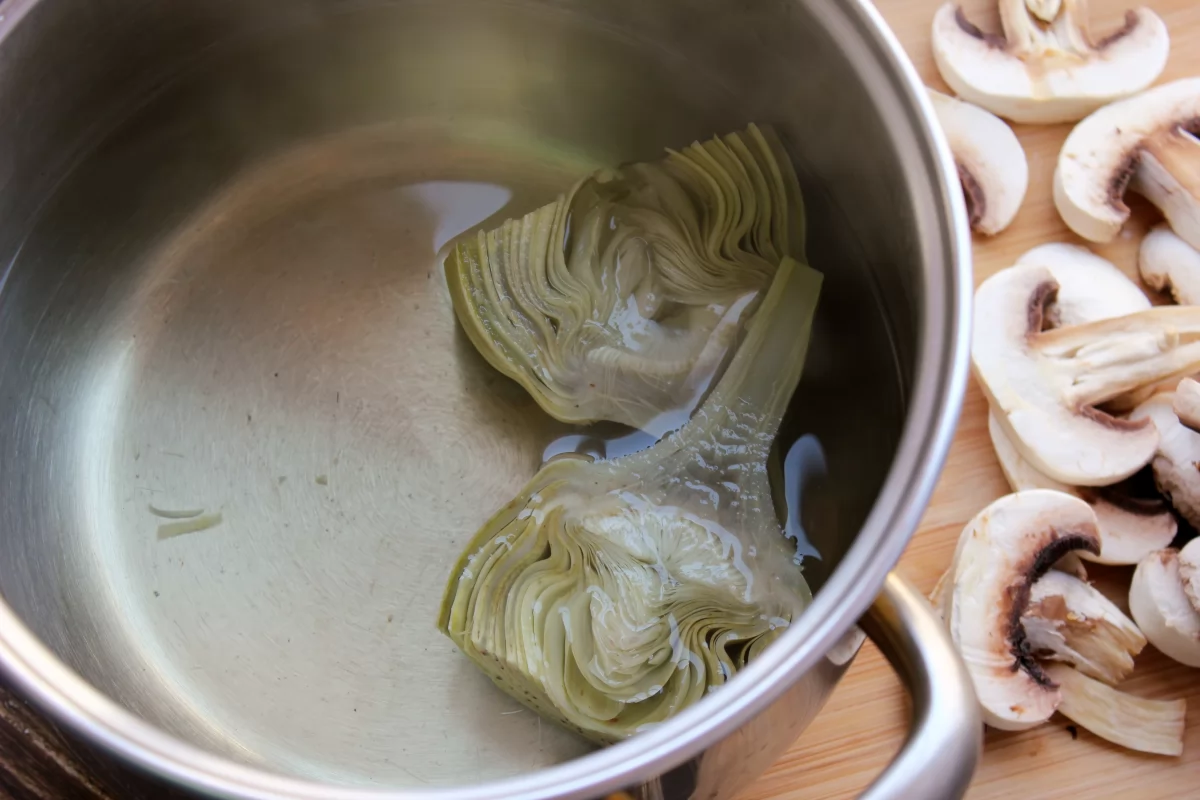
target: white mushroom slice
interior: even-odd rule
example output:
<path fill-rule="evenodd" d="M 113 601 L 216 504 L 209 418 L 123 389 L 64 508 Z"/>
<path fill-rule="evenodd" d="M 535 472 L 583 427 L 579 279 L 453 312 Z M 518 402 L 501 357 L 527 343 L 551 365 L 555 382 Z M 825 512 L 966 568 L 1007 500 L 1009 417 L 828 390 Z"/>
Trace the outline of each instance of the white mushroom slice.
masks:
<path fill-rule="evenodd" d="M 1190 378 L 1185 378 L 1179 382 L 1175 391 L 1173 403 L 1173 409 L 1182 424 L 1191 430 L 1200 432 L 1200 383 Z"/>
<path fill-rule="evenodd" d="M 1181 305 L 1200 305 L 1200 252 L 1178 236 L 1167 225 L 1159 225 L 1144 237 L 1139 250 L 1139 272 L 1146 284 L 1156 291 L 1169 291 L 1175 302 Z"/>
<path fill-rule="evenodd" d="M 1185 588 L 1179 561 L 1179 550 L 1165 549 L 1151 554 L 1138 565 L 1131 582 L 1129 597 L 1131 615 L 1150 643 L 1167 656 L 1183 664 L 1200 668 L 1200 614 Z"/>
<path fill-rule="evenodd" d="M 1134 565 L 1151 552 L 1167 547 L 1176 535 L 1178 523 L 1163 502 L 1129 497 L 1107 487 L 1088 489 L 1068 486 L 1044 475 L 1022 458 L 1004 432 L 994 413 L 989 413 L 988 429 L 1001 469 L 1013 491 L 1042 488 L 1063 492 L 1080 498 L 1089 503 L 1096 515 L 1101 543 L 1100 553 L 1096 555 L 1085 552 L 1069 555 L 1103 564 Z M 1073 572 L 1069 564 L 1058 566 L 1063 572 Z"/>
<path fill-rule="evenodd" d="M 1194 527 L 1200 526 L 1200 470 L 1196 466 L 1200 461 L 1200 435 L 1184 426 L 1174 411 L 1174 393 L 1164 392 L 1152 396 L 1130 414 L 1130 420 L 1149 419 L 1159 432 L 1159 444 L 1151 462 L 1155 480 L 1159 490 L 1180 515 Z"/>
<path fill-rule="evenodd" d="M 1020 265 L 1035 265 L 1047 268 L 1060 286 L 1053 307 L 1053 318 L 1044 322 L 1049 327 L 1071 326 L 1124 315 L 1151 308 L 1151 302 L 1137 284 L 1112 263 L 1081 246 L 1064 243 L 1050 243 L 1035 247 L 1020 256 L 1016 263 Z"/>
<path fill-rule="evenodd" d="M 1003 473 L 1014 491 L 1042 488 L 1070 493 L 1088 502 L 1096 513 L 1102 545 L 1099 557 L 1087 553 L 1071 554 L 1067 557 L 1076 560 L 1082 558 L 1108 564 L 1136 564 L 1150 552 L 1168 546 L 1176 534 L 1176 520 L 1163 502 L 1130 497 L 1117 489 L 1083 489 L 1066 485 L 1041 473 L 1022 457 L 1003 430 L 994 413 L 990 413 L 988 430 Z M 1019 258 L 1017 264 L 1045 266 L 1060 286 L 1053 308 L 1055 312 L 1054 326 L 1069 326 L 1132 313 L 1151 308 L 1150 301 L 1134 282 L 1110 262 L 1077 245 L 1057 243 L 1035 247 Z M 1071 573 L 1071 565 L 1060 564 L 1058 568 Z"/>
<path fill-rule="evenodd" d="M 1194 609 L 1200 613 L 1200 537 L 1193 540 L 1181 549 L 1178 558 L 1181 581 L 1183 585 L 1185 593 Z"/>
<path fill-rule="evenodd" d="M 1173 756 L 1182 755 L 1185 727 L 1186 705 L 1185 700 L 1161 701 L 1144 699 L 1112 688 L 1065 665 L 1048 665 L 1046 674 L 1060 686 L 1062 698 L 1058 711 L 1097 736 L 1127 748 L 1143 752 Z"/>
<path fill-rule="evenodd" d="M 1017 138 L 1007 123 L 982 108 L 930 89 L 929 94 L 933 107 L 954 156 L 967 204 L 971 226 L 984 235 L 994 235 L 1010 225 L 1021 205 L 1028 185 L 1028 166 L 1025 154 Z"/>
<path fill-rule="evenodd" d="M 1047 315 L 1052 319 L 1058 284 L 1047 268 L 1024 263 L 1001 271 L 984 282 L 976 292 L 972 350 L 973 370 L 1007 436 L 1025 459 L 1044 474 L 1070 486 L 1110 485 L 1129 477 L 1151 460 L 1158 443 L 1158 433 L 1148 422 L 1121 420 L 1099 410 L 1097 405 L 1173 375 L 1189 374 L 1200 369 L 1200 307 L 1159 307 L 1111 319 L 1044 331 Z"/>
<path fill-rule="evenodd" d="M 1054 202 L 1066 224 L 1083 238 L 1098 242 L 1109 242 L 1117 235 L 1130 213 L 1122 198 L 1127 186 L 1143 195 L 1162 210 L 1175 233 L 1194 248 L 1200 249 L 1200 116 L 1200 78 L 1190 78 L 1166 84 L 1098 110 L 1077 125 L 1066 140 L 1059 155 L 1054 183 Z"/>
<path fill-rule="evenodd" d="M 981 511 L 968 523 L 959 539 L 953 564 L 953 579 L 943 595 L 943 605 L 950 633 L 970 673 L 987 724 L 999 729 L 1018 730 L 1032 727 L 1050 718 L 1059 702 L 1060 694 L 1032 655 L 1021 620 L 1029 603 L 1033 585 L 1065 552 L 1082 549 L 1098 551 L 1099 543 L 1094 514 L 1086 503 L 1065 494 L 1043 490 L 1033 490 L 1004 496 Z"/>
<path fill-rule="evenodd" d="M 1194 609 L 1200 613 L 1200 537 L 1190 542 L 1180 550 L 1178 560 L 1181 579 L 1185 593 Z"/>
<path fill-rule="evenodd" d="M 1061 661 L 1071 664 L 1082 673 L 1114 686 L 1131 673 L 1134 667 L 1134 657 L 1146 646 L 1146 639 L 1136 625 L 1099 591 L 1089 584 L 1063 572 L 1052 570 L 1033 585 L 1030 603 L 1022 618 L 1033 656 L 1039 659 Z"/>
<path fill-rule="evenodd" d="M 1004 35 L 985 34 L 966 18 L 961 8 L 952 2 L 942 6 L 933 18 L 932 43 L 936 64 L 942 76 L 959 97 L 1015 121 L 1040 124 L 1073 121 L 1116 99 L 1139 92 L 1154 82 L 1165 65 L 1169 51 L 1169 37 L 1164 22 L 1147 8 L 1128 12 L 1122 28 L 1096 41 L 1088 30 L 1086 0 L 997 0 Z"/>

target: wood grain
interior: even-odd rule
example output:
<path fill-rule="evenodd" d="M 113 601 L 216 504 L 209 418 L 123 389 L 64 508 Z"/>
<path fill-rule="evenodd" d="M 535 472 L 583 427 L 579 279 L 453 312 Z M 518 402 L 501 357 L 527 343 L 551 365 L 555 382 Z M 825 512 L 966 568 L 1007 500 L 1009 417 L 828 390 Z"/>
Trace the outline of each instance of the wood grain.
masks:
<path fill-rule="evenodd" d="M 1020 733 L 987 732 L 984 760 L 968 796 L 974 800 L 1023 796 L 1042 798 L 1156 798 L 1200 796 L 1200 671 L 1179 666 L 1147 647 L 1126 689 L 1144 696 L 1164 699 L 1187 698 L 1189 706 L 1184 758 L 1178 759 L 1139 755 L 1117 748 L 1080 729 L 1074 737 L 1060 716 L 1042 728 Z M 828 800 L 855 797 L 889 761 L 905 735 L 908 711 L 905 692 L 877 650 L 868 643 L 820 716 L 776 766 L 742 795 L 743 800 Z M 965 523 L 984 505 L 1008 491 L 986 433 L 986 404 L 978 388 L 972 383 L 945 471 L 920 528 L 901 561 L 899 571 L 924 591 L 930 590 L 952 555 L 954 544 Z M 1083 242 L 1060 221 L 1052 201 L 1052 178 L 1057 155 L 1070 126 L 1015 126 L 1029 159 L 1031 187 L 1013 227 L 991 239 L 976 237 L 974 249 L 976 283 L 1014 262 L 1020 254 L 1041 243 L 1053 241 Z M 949 91 L 936 72 L 929 44 L 930 22 L 941 0 L 877 0 L 877 5 L 914 62 L 921 77 L 933 88 Z M 1149 0 L 1143 3 L 1164 17 L 1172 37 L 1172 54 L 1162 81 L 1200 74 L 1200 4 L 1193 0 Z M 1131 197 L 1136 217 L 1114 244 L 1092 248 L 1135 277 L 1137 247 L 1145 229 L 1157 219 L 1153 209 Z M 1092 19 L 1097 33 L 1117 28 L 1129 4 L 1128 0 L 1092 0 Z M 988 31 L 999 31 L 995 0 L 963 0 L 968 17 Z M 1103 588 L 1119 597 L 1129 580 L 1130 569 L 1090 570 Z"/>
<path fill-rule="evenodd" d="M 0 682 L 0 798 L 7 800 L 184 800 L 186 794 L 136 772 L 59 729 Z"/>

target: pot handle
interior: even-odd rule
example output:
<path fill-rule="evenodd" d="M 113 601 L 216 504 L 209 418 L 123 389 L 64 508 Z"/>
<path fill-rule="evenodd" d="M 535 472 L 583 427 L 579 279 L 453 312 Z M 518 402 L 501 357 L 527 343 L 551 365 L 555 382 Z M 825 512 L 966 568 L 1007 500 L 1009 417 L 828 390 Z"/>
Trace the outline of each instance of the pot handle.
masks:
<path fill-rule="evenodd" d="M 860 623 L 907 686 L 912 699 L 913 717 L 910 732 L 899 753 L 862 795 L 860 800 L 903 800 L 916 797 L 925 800 L 957 800 L 964 795 L 977 766 L 982 748 L 983 726 L 971 679 L 943 624 L 928 601 L 908 582 L 892 571 L 876 599 Z"/>

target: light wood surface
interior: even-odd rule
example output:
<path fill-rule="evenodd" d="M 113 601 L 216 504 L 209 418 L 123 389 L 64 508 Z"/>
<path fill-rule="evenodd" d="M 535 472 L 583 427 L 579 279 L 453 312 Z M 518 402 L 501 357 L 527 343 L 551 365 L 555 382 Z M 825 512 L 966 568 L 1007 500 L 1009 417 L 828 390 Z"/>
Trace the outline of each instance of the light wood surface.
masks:
<path fill-rule="evenodd" d="M 1146 756 L 1122 750 L 1080 729 L 1075 739 L 1060 716 L 1041 728 L 1021 733 L 987 732 L 983 762 L 968 796 L 974 800 L 989 798 L 1200 798 L 1200 671 L 1179 666 L 1149 648 L 1138 658 L 1136 672 L 1123 688 L 1144 696 L 1164 699 L 1187 698 L 1189 708 L 1185 755 L 1180 759 Z M 744 792 L 743 800 L 853 798 L 878 774 L 899 747 L 907 727 L 908 705 L 904 690 L 878 651 L 868 643 L 822 713 L 772 771 Z M 899 565 L 899 571 L 927 593 L 948 563 L 963 524 L 986 504 L 1009 491 L 990 446 L 986 428 L 986 403 L 972 380 L 958 431 L 943 476 L 920 528 Z M 991 240 L 976 236 L 974 249 L 976 282 L 1013 263 L 1018 256 L 1035 245 L 1053 241 L 1083 242 L 1068 231 L 1054 210 L 1051 182 L 1057 154 L 1070 126 L 1015 126 L 1029 159 L 1031 187 L 1014 225 Z M 940 0 L 877 0 L 877 4 L 928 85 L 948 92 L 934 65 L 929 43 L 930 23 Z M 1200 0 L 1149 0 L 1145 3 L 1163 17 L 1173 39 L 1170 60 L 1160 82 L 1200 74 Z M 1135 219 L 1115 244 L 1092 248 L 1135 277 L 1137 245 L 1147 226 L 1157 220 L 1154 209 L 1132 197 Z M 1093 30 L 1102 33 L 1116 28 L 1129 5 L 1127 0 L 1092 0 Z M 964 0 L 967 16 L 988 31 L 999 31 L 995 0 Z M 1117 595 L 1127 585 L 1130 569 L 1090 570 L 1100 586 Z"/>

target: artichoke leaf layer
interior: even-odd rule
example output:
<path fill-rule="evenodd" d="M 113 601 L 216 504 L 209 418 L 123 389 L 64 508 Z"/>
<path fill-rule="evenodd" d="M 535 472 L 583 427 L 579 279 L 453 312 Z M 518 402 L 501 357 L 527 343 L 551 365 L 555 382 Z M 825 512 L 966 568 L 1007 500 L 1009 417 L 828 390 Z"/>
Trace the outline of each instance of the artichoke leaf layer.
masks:
<path fill-rule="evenodd" d="M 580 181 L 555 201 L 493 230 L 465 236 L 447 258 L 445 268 L 455 312 L 472 343 L 496 369 L 520 383 L 546 412 L 561 421 L 583 423 L 609 419 L 661 435 L 686 419 L 712 383 L 783 258 L 803 259 L 803 215 L 799 186 L 789 158 L 771 130 L 752 125 L 748 129 L 670 152 L 663 160 L 601 170 Z"/>

